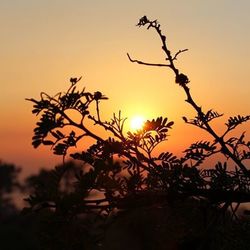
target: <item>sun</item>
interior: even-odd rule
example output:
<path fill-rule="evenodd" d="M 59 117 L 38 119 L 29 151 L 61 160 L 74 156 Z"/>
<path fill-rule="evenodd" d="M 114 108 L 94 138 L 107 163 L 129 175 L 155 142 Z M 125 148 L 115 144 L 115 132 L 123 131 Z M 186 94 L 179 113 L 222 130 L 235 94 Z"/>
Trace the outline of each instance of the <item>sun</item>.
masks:
<path fill-rule="evenodd" d="M 135 131 L 141 129 L 143 126 L 145 122 L 145 118 L 141 116 L 135 116 L 131 118 L 130 125 L 131 130 Z"/>

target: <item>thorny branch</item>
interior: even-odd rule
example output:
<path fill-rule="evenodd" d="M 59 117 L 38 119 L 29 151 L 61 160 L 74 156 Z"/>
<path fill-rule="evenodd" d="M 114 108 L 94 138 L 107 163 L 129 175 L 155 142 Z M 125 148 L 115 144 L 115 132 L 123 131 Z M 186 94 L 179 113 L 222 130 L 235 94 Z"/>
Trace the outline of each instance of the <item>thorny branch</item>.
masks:
<path fill-rule="evenodd" d="M 175 82 L 181 86 L 185 92 L 187 97 L 186 101 L 195 109 L 200 119 L 203 123 L 206 131 L 213 136 L 214 140 L 219 143 L 221 147 L 221 151 L 228 157 L 232 159 L 243 172 L 248 176 L 250 176 L 250 171 L 246 167 L 230 150 L 227 146 L 223 138 L 226 133 L 222 136 L 219 136 L 215 131 L 210 125 L 208 121 L 205 119 L 205 115 L 200 106 L 196 104 L 191 94 L 188 85 L 189 81 L 188 77 L 184 74 L 179 72 L 174 63 L 174 60 L 176 60 L 178 55 L 183 52 L 187 51 L 187 49 L 179 50 L 172 58 L 171 51 L 167 48 L 166 36 L 161 33 L 160 24 L 156 21 L 158 20 L 150 21 L 145 15 L 139 20 L 138 27 L 147 25 L 147 29 L 152 28 L 156 31 L 160 38 L 162 42 L 162 49 L 166 55 L 166 60 L 170 63 L 166 65 L 164 64 L 153 64 L 137 60 L 131 59 L 131 57 L 127 54 L 130 61 L 136 63 L 148 66 L 163 66 L 168 67 L 174 72 L 175 76 Z"/>

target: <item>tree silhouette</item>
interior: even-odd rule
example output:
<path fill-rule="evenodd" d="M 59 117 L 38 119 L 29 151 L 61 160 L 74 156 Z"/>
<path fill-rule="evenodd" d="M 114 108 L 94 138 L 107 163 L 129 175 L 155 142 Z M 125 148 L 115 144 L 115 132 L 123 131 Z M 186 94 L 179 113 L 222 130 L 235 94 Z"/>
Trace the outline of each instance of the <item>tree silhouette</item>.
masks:
<path fill-rule="evenodd" d="M 165 67 L 173 71 L 175 78 L 175 83 L 181 87 L 186 95 L 186 102 L 195 110 L 196 114 L 194 118 L 183 117 L 184 122 L 196 126 L 213 136 L 213 141 L 200 141 L 193 143 L 184 152 L 184 156 L 178 157 L 169 152 L 163 152 L 155 157 L 154 150 L 161 143 L 167 140 L 169 130 L 173 128 L 174 122 L 162 117 L 146 121 L 142 129 L 132 132 L 124 132 L 124 124 L 127 119 L 122 117 L 121 112 L 114 114 L 110 121 L 104 121 L 101 116 L 99 103 L 109 98 L 99 91 L 91 93 L 77 87 L 81 78 L 71 78 L 68 90 L 52 96 L 42 92 L 40 100 L 26 99 L 34 103 L 32 113 L 40 117 L 35 129 L 32 143 L 35 148 L 41 145 L 50 146 L 54 154 L 62 155 L 64 160 L 68 153 L 72 158 L 83 162 L 83 169 L 75 171 L 74 184 L 69 192 L 65 192 L 60 189 L 62 179 L 70 169 L 67 164 L 57 167 L 48 174 L 45 181 L 36 187 L 34 192 L 27 200 L 30 206 L 26 211 L 36 212 L 49 211 L 49 218 L 48 223 L 57 222 L 57 227 L 50 229 L 59 232 L 59 221 L 70 231 L 76 232 L 71 227 L 72 221 L 79 222 L 83 215 L 96 221 L 91 226 L 83 229 L 94 242 L 96 249 L 116 249 L 111 246 L 105 248 L 104 231 L 111 227 L 108 222 L 116 211 L 144 211 L 155 206 L 160 206 L 167 208 L 172 205 L 177 212 L 179 207 L 188 207 L 195 212 L 195 207 L 204 212 L 203 218 L 206 222 L 201 232 L 192 232 L 187 227 L 178 239 L 179 243 L 179 249 L 186 249 L 192 245 L 193 249 L 217 249 L 208 242 L 219 238 L 213 232 L 230 235 L 234 229 L 221 229 L 223 218 L 228 217 L 227 210 L 231 210 L 231 227 L 239 220 L 236 213 L 241 203 L 250 202 L 250 174 L 247 164 L 250 158 L 250 142 L 245 140 L 245 132 L 237 137 L 229 135 L 233 130 L 241 124 L 250 120 L 250 115 L 230 117 L 225 125 L 225 131 L 220 135 L 216 133 L 210 121 L 219 118 L 223 115 L 211 109 L 205 112 L 194 99 L 189 88 L 189 78 L 176 67 L 175 62 L 186 49 L 173 53 L 169 50 L 166 37 L 162 32 L 159 24 L 156 20 L 151 21 L 145 16 L 139 20 L 138 27 L 144 26 L 155 31 L 162 43 L 162 49 L 165 54 L 166 64 L 150 63 L 133 59 L 128 53 L 128 57 L 131 62 L 148 66 Z M 201 162 L 216 154 L 221 154 L 233 162 L 234 170 L 229 170 L 227 162 L 218 162 L 213 168 L 207 169 L 200 168 Z M 72 153 L 72 150 L 88 137 L 96 140 L 87 150 Z M 79 245 L 63 247 L 63 236 L 59 233 L 62 242 L 52 246 L 52 241 L 48 241 L 47 249 L 79 249 Z M 97 126 L 106 131 L 106 137 L 101 136 L 94 130 Z M 162 246 L 150 246 L 149 242 L 143 249 L 163 249 Z M 244 231 L 245 235 L 249 235 L 249 226 Z M 216 211 L 214 217 L 209 215 L 212 210 Z M 187 211 L 183 211 L 178 216 L 183 217 Z M 73 111 L 77 113 L 80 119 L 73 115 Z M 228 240 L 220 241 L 228 245 Z M 234 249 L 238 247 L 230 241 Z M 188 206 L 190 199 L 192 205 Z M 89 224 L 84 220 L 85 225 Z M 96 225 L 100 225 L 97 230 Z"/>
<path fill-rule="evenodd" d="M 1 249 L 12 250 L 18 249 L 29 250 L 34 250 L 39 249 L 37 243 L 35 234 L 33 233 L 34 225 L 34 220 L 29 217 L 23 217 L 20 213 L 20 209 L 17 205 L 16 199 L 17 195 L 20 195 L 24 190 L 24 184 L 20 180 L 19 176 L 22 169 L 13 164 L 7 163 L 3 161 L 0 161 L 0 235 Z"/>
<path fill-rule="evenodd" d="M 19 179 L 18 179 L 21 169 L 12 164 L 7 163 L 0 161 L 0 220 L 6 217 L 7 216 L 17 212 L 17 209 L 13 200 L 12 194 L 17 190 L 21 189 L 21 185 Z"/>

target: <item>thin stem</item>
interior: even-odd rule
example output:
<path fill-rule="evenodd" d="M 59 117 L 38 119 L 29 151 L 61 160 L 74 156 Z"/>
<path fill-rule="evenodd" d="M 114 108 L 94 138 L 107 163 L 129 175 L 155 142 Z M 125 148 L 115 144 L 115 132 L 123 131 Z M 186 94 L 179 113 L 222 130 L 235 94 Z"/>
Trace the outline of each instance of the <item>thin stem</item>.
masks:
<path fill-rule="evenodd" d="M 96 110 L 99 123 L 100 122 L 101 122 L 99 108 L 99 102 L 100 101 L 96 100 Z"/>
<path fill-rule="evenodd" d="M 134 63 L 134 62 L 140 64 L 146 65 L 149 66 L 164 67 L 170 67 L 170 65 L 166 64 L 162 64 L 148 63 L 137 60 L 132 59 L 128 53 L 127 54 L 127 55 L 130 61 Z"/>
<path fill-rule="evenodd" d="M 60 111 L 60 114 L 69 121 L 70 124 L 78 128 L 83 130 L 87 135 L 98 141 L 103 141 L 101 142 L 105 141 L 100 137 L 96 135 L 86 128 L 82 123 L 80 124 L 79 124 L 75 122 L 66 114 L 65 113 L 64 111 Z"/>

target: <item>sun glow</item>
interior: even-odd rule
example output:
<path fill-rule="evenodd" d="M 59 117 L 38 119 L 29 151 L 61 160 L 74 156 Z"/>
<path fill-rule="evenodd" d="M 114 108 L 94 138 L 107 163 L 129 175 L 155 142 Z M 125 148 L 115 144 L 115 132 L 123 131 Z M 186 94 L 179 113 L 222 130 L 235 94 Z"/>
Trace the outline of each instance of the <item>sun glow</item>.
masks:
<path fill-rule="evenodd" d="M 131 130 L 136 131 L 134 130 L 138 130 L 142 128 L 145 122 L 145 118 L 144 118 L 141 116 L 135 116 L 131 118 L 130 125 Z"/>

